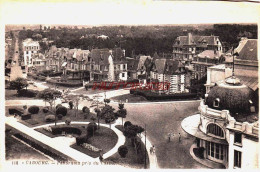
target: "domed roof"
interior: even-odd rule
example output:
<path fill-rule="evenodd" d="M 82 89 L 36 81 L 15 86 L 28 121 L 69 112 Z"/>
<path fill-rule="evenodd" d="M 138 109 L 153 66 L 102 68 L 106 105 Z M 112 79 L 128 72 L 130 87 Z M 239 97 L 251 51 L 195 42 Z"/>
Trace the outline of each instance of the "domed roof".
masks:
<path fill-rule="evenodd" d="M 206 104 L 211 108 L 215 109 L 224 110 L 224 109 L 228 110 L 232 113 L 236 113 L 247 112 L 249 111 L 252 104 L 254 94 L 253 90 L 245 85 L 241 84 L 239 80 L 235 77 L 233 76 L 231 77 L 226 79 L 225 82 L 221 82 L 211 89 L 206 100 Z"/>

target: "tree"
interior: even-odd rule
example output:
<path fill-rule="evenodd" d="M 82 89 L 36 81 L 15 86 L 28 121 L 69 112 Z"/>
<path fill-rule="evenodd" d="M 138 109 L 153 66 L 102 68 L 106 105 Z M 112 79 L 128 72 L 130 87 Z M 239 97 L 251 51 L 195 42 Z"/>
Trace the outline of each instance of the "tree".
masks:
<path fill-rule="evenodd" d="M 109 123 L 111 129 L 111 121 L 112 123 L 115 119 L 115 114 L 114 110 L 116 110 L 111 106 L 106 104 L 101 110 L 100 115 L 101 118 L 106 120 L 104 121 L 107 123 Z"/>
<path fill-rule="evenodd" d="M 105 122 L 109 124 L 109 125 L 111 129 L 111 121 L 112 123 L 115 119 L 115 114 L 111 112 L 107 112 L 104 116 Z"/>
<path fill-rule="evenodd" d="M 126 108 L 125 110 L 124 108 L 124 104 L 122 103 L 120 103 L 118 108 L 120 109 L 117 111 L 117 116 L 122 118 L 122 127 L 123 125 L 123 119 L 126 118 L 127 112 Z"/>
<path fill-rule="evenodd" d="M 17 92 L 18 92 L 24 88 L 28 86 L 27 80 L 23 78 L 19 77 L 14 80 L 10 82 L 10 88 L 13 89 L 17 90 Z"/>
<path fill-rule="evenodd" d="M 82 110 L 84 114 L 84 119 L 87 119 L 87 117 L 90 113 L 90 111 L 88 107 L 84 106 Z"/>
<path fill-rule="evenodd" d="M 98 121 L 98 130 L 100 127 L 100 121 L 101 115 L 100 114 L 101 112 L 99 108 L 95 108 L 94 111 L 96 112 Z"/>
<path fill-rule="evenodd" d="M 124 136 L 131 139 L 132 144 L 134 147 L 136 151 L 136 155 L 138 152 L 138 150 L 141 144 L 137 141 L 137 135 L 140 139 L 141 135 L 141 134 L 144 130 L 145 129 L 140 126 L 136 125 L 129 125 L 129 126 L 125 128 L 124 133 L 123 131 Z"/>

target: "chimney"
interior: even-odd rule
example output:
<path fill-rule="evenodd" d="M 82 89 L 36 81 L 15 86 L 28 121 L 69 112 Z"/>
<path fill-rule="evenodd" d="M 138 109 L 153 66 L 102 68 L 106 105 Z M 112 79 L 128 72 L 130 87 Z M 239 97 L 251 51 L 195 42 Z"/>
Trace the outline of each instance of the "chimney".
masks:
<path fill-rule="evenodd" d="M 191 33 L 188 33 L 188 45 L 192 44 L 191 43 L 192 35 Z"/>

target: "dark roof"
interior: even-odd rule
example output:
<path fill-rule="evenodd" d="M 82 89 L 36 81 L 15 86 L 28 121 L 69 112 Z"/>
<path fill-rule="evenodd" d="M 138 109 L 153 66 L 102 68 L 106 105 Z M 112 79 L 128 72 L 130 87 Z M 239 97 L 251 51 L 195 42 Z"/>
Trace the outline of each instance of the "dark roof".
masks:
<path fill-rule="evenodd" d="M 95 64 L 109 65 L 107 64 L 109 64 L 108 59 L 108 58 L 111 53 L 110 54 L 109 49 L 92 49 L 89 55 L 93 60 Z"/>
<path fill-rule="evenodd" d="M 127 69 L 129 70 L 136 71 L 138 67 L 138 64 L 139 60 L 133 59 L 127 59 Z"/>
<path fill-rule="evenodd" d="M 200 46 L 213 45 L 217 45 L 216 39 L 217 41 L 218 36 L 202 36 L 194 35 L 190 35 L 190 41 L 188 40 L 188 36 L 180 36 L 176 38 L 174 46 L 175 45 L 180 45 L 178 46 L 187 45 L 193 45 Z"/>
<path fill-rule="evenodd" d="M 250 108 L 250 104 L 249 100 L 253 101 L 254 93 L 252 89 L 246 86 L 239 83 L 235 85 L 229 84 L 225 82 L 221 83 L 220 83 L 212 88 L 208 94 L 208 96 L 206 100 L 206 104 L 211 108 L 217 109 L 220 110 L 228 110 L 232 113 L 238 113 L 249 112 Z M 214 101 L 219 98 L 219 107 L 214 107 Z"/>
<path fill-rule="evenodd" d="M 185 72 L 185 68 L 183 64 L 179 61 L 178 60 L 166 59 L 156 59 L 154 62 L 153 71 L 154 71 L 160 74 L 164 74 L 171 75 Z"/>
<path fill-rule="evenodd" d="M 246 60 L 258 61 L 257 54 L 257 39 L 247 39 L 249 40 L 245 40 L 247 41 L 242 48 L 239 53 L 239 56 L 237 56 L 237 59 Z"/>

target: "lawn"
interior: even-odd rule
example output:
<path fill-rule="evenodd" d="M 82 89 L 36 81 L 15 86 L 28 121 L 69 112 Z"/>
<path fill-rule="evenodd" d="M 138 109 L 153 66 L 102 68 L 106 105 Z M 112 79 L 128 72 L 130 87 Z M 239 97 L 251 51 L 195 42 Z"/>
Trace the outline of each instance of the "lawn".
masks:
<path fill-rule="evenodd" d="M 26 97 L 18 96 L 17 91 L 18 90 L 5 89 L 5 100 L 15 100 L 13 99 L 18 100 L 31 100 L 36 98 L 33 97 Z"/>
<path fill-rule="evenodd" d="M 137 155 L 135 148 L 132 146 L 131 139 L 126 138 L 125 144 L 123 145 L 127 146 L 128 150 L 128 152 L 125 158 L 123 158 L 117 153 L 116 153 L 113 155 L 104 160 L 104 162 L 115 164 L 117 164 L 128 167 L 133 168 L 141 169 L 144 168 L 145 151 L 145 147 L 143 143 L 141 141 L 141 149 L 139 153 Z M 115 126 L 121 131 L 123 131 L 123 129 L 121 125 Z M 147 166 L 149 166 L 149 161 L 147 157 Z"/>
<path fill-rule="evenodd" d="M 104 154 L 113 148 L 116 144 L 118 140 L 118 137 L 114 131 L 106 127 L 104 127 L 100 126 L 100 129 L 96 131 L 94 136 L 88 139 L 88 144 L 90 144 L 99 149 L 100 149 L 104 150 L 101 152 Z M 71 147 L 92 157 L 95 158 L 99 157 L 100 153 L 98 152 L 91 151 L 78 145 L 76 143 L 72 145 L 71 146 Z"/>
<path fill-rule="evenodd" d="M 106 91 L 102 89 L 95 89 L 89 88 L 87 91 L 85 88 L 81 88 L 75 91 L 73 91 L 73 93 L 80 94 L 88 94 L 86 95 L 94 94 L 103 93 Z"/>
<path fill-rule="evenodd" d="M 96 119 L 95 123 L 96 121 L 97 123 L 97 117 L 95 113 L 91 113 L 86 116 L 87 117 L 85 120 L 84 113 L 79 109 L 78 111 L 74 109 L 68 109 L 67 115 L 60 120 L 57 117 L 57 122 L 65 122 L 68 118 L 72 120 L 70 121 L 79 121 L 92 122 L 91 118 L 93 115 Z M 38 114 L 33 114 L 31 115 L 31 119 L 23 120 L 21 120 L 18 116 L 19 122 L 20 122 L 25 125 L 29 127 L 34 127 L 39 126 L 45 124 L 49 124 L 45 121 L 45 117 L 48 115 L 52 114 L 51 112 L 43 113 L 42 109 L 44 108 L 42 107 L 40 107 L 40 110 Z M 105 119 L 100 119 L 100 123 L 105 124 L 106 124 L 104 120 Z M 8 115 L 8 109 L 6 106 L 6 115 Z M 77 115 L 76 113 L 77 111 Z M 52 123 L 54 123 L 53 121 Z"/>
<path fill-rule="evenodd" d="M 190 147 L 195 139 L 183 131 L 181 127 L 181 122 L 184 118 L 193 114 L 198 111 L 199 101 L 194 101 L 192 102 L 183 102 L 161 103 L 139 104 L 125 104 L 125 109 L 126 107 L 128 113 L 126 119 L 123 121 L 130 121 L 133 123 L 144 127 L 145 123 L 147 130 L 147 137 L 156 148 L 156 153 L 158 164 L 160 168 L 207 168 L 194 160 L 191 156 L 189 152 Z M 174 133 L 175 136 L 171 139 L 173 141 L 169 142 L 167 137 L 168 133 Z M 180 133 L 181 135 L 181 142 L 179 143 L 177 134 Z"/>
<path fill-rule="evenodd" d="M 32 148 L 24 144 L 16 139 L 12 137 L 12 132 L 8 132 L 10 133 L 6 134 L 5 139 L 6 152 L 5 156 L 6 160 L 25 160 L 23 159 L 30 160 L 50 160 L 50 159 L 43 155 L 38 152 Z"/>
<path fill-rule="evenodd" d="M 137 95 L 130 94 L 126 94 L 124 95 L 116 96 L 111 98 L 111 100 L 118 102 L 123 101 L 121 102 L 126 102 L 126 98 L 127 99 L 129 103 L 145 102 L 149 102 L 148 101 L 145 97 Z"/>

